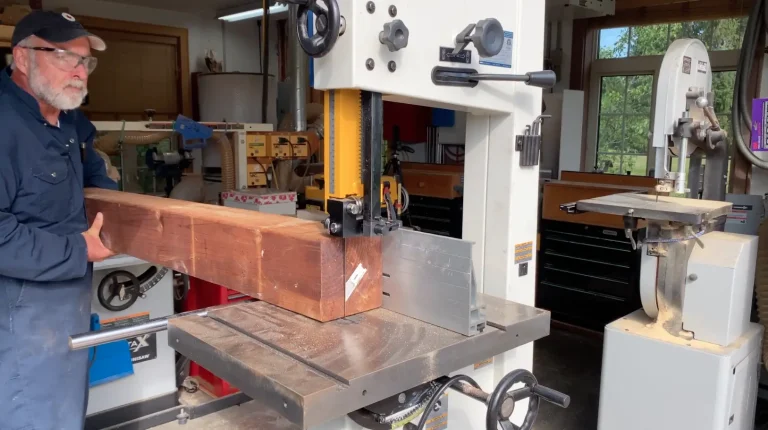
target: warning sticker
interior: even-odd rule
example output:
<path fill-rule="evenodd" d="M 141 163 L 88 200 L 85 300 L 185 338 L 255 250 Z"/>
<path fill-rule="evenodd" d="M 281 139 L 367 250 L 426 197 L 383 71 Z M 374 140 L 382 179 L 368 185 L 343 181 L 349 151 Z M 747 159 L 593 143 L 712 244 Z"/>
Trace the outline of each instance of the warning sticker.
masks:
<path fill-rule="evenodd" d="M 504 44 L 500 52 L 495 56 L 481 59 L 479 64 L 484 65 L 507 68 L 512 68 L 513 40 L 513 32 L 509 31 L 504 31 Z"/>
<path fill-rule="evenodd" d="M 478 362 L 474 364 L 474 370 L 477 370 L 485 367 L 494 363 L 494 359 L 492 356 L 491 358 Z"/>
<path fill-rule="evenodd" d="M 156 333 L 146 334 L 127 339 L 128 342 L 133 364 L 156 359 L 157 357 L 157 346 Z M 149 312 L 144 312 L 135 314 L 102 320 L 101 325 L 103 329 L 108 328 L 114 328 L 130 326 L 150 321 L 150 316 Z"/>
<path fill-rule="evenodd" d="M 753 210 L 753 205 L 732 205 L 732 211 L 727 217 L 726 224 L 747 224 L 748 218 L 748 213 Z"/>
<path fill-rule="evenodd" d="M 533 256 L 533 241 L 515 245 L 515 264 L 527 262 L 532 260 Z"/>
<path fill-rule="evenodd" d="M 708 63 L 703 61 L 698 61 L 698 65 L 697 70 L 699 73 L 706 74 L 708 69 Z"/>

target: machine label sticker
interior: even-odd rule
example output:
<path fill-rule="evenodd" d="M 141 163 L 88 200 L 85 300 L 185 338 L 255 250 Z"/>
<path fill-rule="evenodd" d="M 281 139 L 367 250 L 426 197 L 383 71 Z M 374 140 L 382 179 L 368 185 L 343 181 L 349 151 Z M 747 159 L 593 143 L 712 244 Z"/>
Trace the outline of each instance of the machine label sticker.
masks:
<path fill-rule="evenodd" d="M 530 261 L 533 259 L 533 241 L 515 245 L 515 264 L 518 264 Z"/>
<path fill-rule="evenodd" d="M 683 73 L 691 75 L 692 61 L 691 57 L 689 57 L 685 56 L 683 60 Z"/>
<path fill-rule="evenodd" d="M 726 224 L 747 224 L 748 217 L 748 213 L 753 210 L 753 205 L 733 205 L 731 213 L 727 217 Z"/>
<path fill-rule="evenodd" d="M 347 281 L 345 285 L 345 301 L 348 301 L 350 297 L 359 284 L 362 280 L 367 271 L 360 263 Z"/>
<path fill-rule="evenodd" d="M 494 357 L 491 357 L 491 358 L 478 362 L 473 365 L 474 370 L 477 370 L 488 366 L 489 365 L 493 364 L 494 360 Z"/>
<path fill-rule="evenodd" d="M 768 99 L 755 99 L 753 102 L 752 118 L 751 137 L 751 147 L 753 151 L 768 151 Z"/>
<path fill-rule="evenodd" d="M 698 61 L 698 67 L 697 69 L 699 73 L 706 74 L 707 72 L 707 67 L 708 63 L 703 61 Z"/>
<path fill-rule="evenodd" d="M 479 64 L 497 67 L 510 68 L 512 67 L 513 41 L 513 32 L 509 31 L 504 31 L 504 44 L 501 51 L 495 56 L 489 58 L 481 59 Z"/>
<path fill-rule="evenodd" d="M 146 334 L 127 339 L 131 356 L 131 360 L 134 365 L 143 362 L 153 360 L 157 358 L 157 346 L 156 333 Z M 144 312 L 135 314 L 118 317 L 101 321 L 101 325 L 103 329 L 110 328 L 124 327 L 147 322 L 151 319 L 149 312 Z"/>
<path fill-rule="evenodd" d="M 471 51 L 465 49 L 456 54 L 453 53 L 454 48 L 446 47 L 440 47 L 439 61 L 443 62 L 447 62 L 467 64 L 471 64 Z"/>

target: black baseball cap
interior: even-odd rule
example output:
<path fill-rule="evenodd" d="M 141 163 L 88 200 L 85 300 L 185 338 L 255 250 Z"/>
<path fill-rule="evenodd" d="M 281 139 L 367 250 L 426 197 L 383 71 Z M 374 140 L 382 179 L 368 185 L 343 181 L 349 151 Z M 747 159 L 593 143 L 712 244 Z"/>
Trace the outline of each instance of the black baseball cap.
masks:
<path fill-rule="evenodd" d="M 107 48 L 104 40 L 87 31 L 73 16 L 66 12 L 40 11 L 33 11 L 20 20 L 15 27 L 12 37 L 12 47 L 14 47 L 23 40 L 31 36 L 36 36 L 51 43 L 64 43 L 82 37 L 87 37 L 90 42 L 91 48 L 98 51 L 103 51 Z"/>

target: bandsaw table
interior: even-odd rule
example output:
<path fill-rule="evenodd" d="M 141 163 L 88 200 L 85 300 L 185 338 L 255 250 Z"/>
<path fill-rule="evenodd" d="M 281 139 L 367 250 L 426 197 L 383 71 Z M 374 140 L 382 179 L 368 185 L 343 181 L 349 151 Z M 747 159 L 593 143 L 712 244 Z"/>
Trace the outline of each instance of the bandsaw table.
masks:
<path fill-rule="evenodd" d="M 487 325 L 482 333 L 469 337 L 383 309 L 328 323 L 321 323 L 263 302 L 250 302 L 212 311 L 205 317 L 193 315 L 173 319 L 168 322 L 169 341 L 174 349 L 229 381 L 255 400 L 276 411 L 293 423 L 304 429 L 321 424 L 455 371 L 549 335 L 550 312 L 480 294 L 479 301 L 486 306 Z"/>

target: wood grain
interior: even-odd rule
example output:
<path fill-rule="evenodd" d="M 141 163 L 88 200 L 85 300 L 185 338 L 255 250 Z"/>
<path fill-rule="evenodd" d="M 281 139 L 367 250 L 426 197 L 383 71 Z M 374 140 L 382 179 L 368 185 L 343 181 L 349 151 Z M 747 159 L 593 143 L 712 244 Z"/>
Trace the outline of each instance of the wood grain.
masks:
<path fill-rule="evenodd" d="M 600 184 L 617 185 L 631 187 L 654 188 L 657 183 L 657 179 L 652 177 L 627 175 L 605 174 L 586 172 L 564 171 L 561 174 L 560 180 L 566 182 L 578 182 Z"/>
<path fill-rule="evenodd" d="M 108 190 L 88 189 L 86 193 L 86 208 L 90 222 L 99 211 L 104 214 L 103 241 L 107 247 L 118 253 L 130 255 L 225 287 L 323 322 L 369 310 L 381 306 L 381 253 L 380 240 L 375 238 L 348 239 L 350 245 L 345 247 L 344 240 L 327 235 L 320 223 L 264 213 Z M 347 266 L 368 265 L 368 272 L 349 300 L 345 300 L 345 285 Z"/>
<path fill-rule="evenodd" d="M 560 210 L 560 205 L 603 196 L 627 192 L 653 192 L 653 189 L 638 187 L 632 187 L 616 185 L 554 181 L 544 184 L 542 211 L 542 218 L 544 219 L 581 224 L 623 229 L 623 220 L 621 216 L 596 213 L 570 214 Z M 638 225 L 644 226 L 645 222 L 641 220 Z"/>

